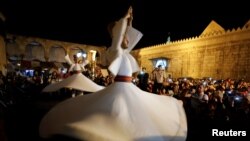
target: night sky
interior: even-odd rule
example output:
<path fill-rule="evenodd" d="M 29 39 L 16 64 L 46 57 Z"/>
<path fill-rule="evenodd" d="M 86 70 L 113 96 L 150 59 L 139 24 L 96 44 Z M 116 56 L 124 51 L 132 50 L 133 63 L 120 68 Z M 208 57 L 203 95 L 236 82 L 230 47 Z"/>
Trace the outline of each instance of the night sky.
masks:
<path fill-rule="evenodd" d="M 246 3 L 241 1 L 218 4 L 216 1 L 203 1 L 199 3 L 187 3 L 186 1 L 182 2 L 181 1 L 175 2 L 160 0 L 90 0 L 81 2 L 72 0 L 65 2 L 60 1 L 56 2 L 41 0 L 35 0 L 31 2 L 23 0 L 5 0 L 1 5 L 0 1 L 0 11 L 6 16 L 5 27 L 6 32 L 15 34 L 45 38 L 55 40 L 102 46 L 109 46 L 111 41 L 106 28 L 108 23 L 119 18 L 124 15 L 129 5 L 132 5 L 134 9 L 134 15 L 133 26 L 142 32 L 144 35 L 140 42 L 137 44 L 136 48 L 165 43 L 169 34 L 172 41 L 200 35 L 205 28 L 209 24 L 211 20 L 215 20 L 219 24 L 225 29 L 229 29 L 241 27 L 250 19 L 250 13 Z"/>

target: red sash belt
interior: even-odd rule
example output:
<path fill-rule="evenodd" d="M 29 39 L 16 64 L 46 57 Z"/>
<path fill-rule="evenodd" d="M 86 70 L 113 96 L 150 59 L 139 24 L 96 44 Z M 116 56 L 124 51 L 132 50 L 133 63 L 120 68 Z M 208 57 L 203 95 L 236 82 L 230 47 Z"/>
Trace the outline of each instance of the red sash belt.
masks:
<path fill-rule="evenodd" d="M 132 82 L 132 77 L 128 76 L 124 76 L 118 75 L 114 78 L 114 81 L 119 82 Z"/>
<path fill-rule="evenodd" d="M 73 71 L 73 74 L 77 74 L 81 73 L 80 69 L 79 71 Z"/>

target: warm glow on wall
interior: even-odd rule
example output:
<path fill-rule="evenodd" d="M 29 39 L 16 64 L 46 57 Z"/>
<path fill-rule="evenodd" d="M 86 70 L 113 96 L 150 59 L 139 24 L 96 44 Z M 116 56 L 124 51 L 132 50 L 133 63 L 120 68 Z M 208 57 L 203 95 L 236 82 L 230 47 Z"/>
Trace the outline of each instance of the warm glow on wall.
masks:
<path fill-rule="evenodd" d="M 90 50 L 91 56 L 91 61 L 95 61 L 96 59 L 96 51 L 94 50 Z"/>

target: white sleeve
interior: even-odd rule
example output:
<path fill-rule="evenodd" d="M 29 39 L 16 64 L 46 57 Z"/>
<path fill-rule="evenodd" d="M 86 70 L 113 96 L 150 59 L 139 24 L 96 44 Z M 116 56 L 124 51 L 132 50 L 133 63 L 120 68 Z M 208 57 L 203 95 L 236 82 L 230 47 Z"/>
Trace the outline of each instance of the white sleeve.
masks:
<path fill-rule="evenodd" d="M 72 72 L 75 65 L 73 64 L 72 64 L 69 69 L 69 72 Z"/>
<path fill-rule="evenodd" d="M 141 39 L 143 35 L 140 31 L 136 29 L 131 26 L 126 27 L 128 28 L 127 31 L 127 37 L 129 42 L 128 45 L 128 49 L 126 49 L 130 52 L 140 40 Z"/>
<path fill-rule="evenodd" d="M 81 68 L 82 71 L 85 71 L 85 65 L 81 64 L 79 64 Z"/>
<path fill-rule="evenodd" d="M 113 50 L 117 50 L 121 49 L 121 44 L 123 40 L 124 36 L 127 26 L 127 20 L 125 18 L 121 18 L 118 22 L 115 23 L 115 25 L 112 30 L 113 34 L 111 47 L 109 49 Z"/>
<path fill-rule="evenodd" d="M 69 55 L 67 54 L 65 57 L 66 62 L 70 65 L 72 65 L 73 64 L 71 60 L 70 59 Z"/>

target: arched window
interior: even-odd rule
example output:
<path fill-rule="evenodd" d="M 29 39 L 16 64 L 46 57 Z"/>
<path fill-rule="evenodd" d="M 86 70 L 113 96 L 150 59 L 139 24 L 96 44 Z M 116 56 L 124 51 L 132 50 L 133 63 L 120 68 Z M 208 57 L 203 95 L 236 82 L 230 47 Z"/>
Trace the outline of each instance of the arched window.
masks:
<path fill-rule="evenodd" d="M 16 43 L 15 38 L 15 37 L 11 38 L 8 38 L 6 41 L 6 50 L 8 59 L 13 60 L 19 60 L 23 59 L 21 57 L 23 53 L 19 45 Z"/>
<path fill-rule="evenodd" d="M 65 49 L 63 47 L 59 46 L 54 46 L 50 48 L 49 53 L 49 61 L 52 62 L 58 62 L 62 63 L 66 62 L 64 56 L 65 58 L 66 53 Z"/>
<path fill-rule="evenodd" d="M 26 46 L 25 51 L 25 55 L 24 60 L 32 61 L 33 60 L 45 61 L 44 55 L 45 51 L 41 44 L 37 42 L 32 42 Z"/>

